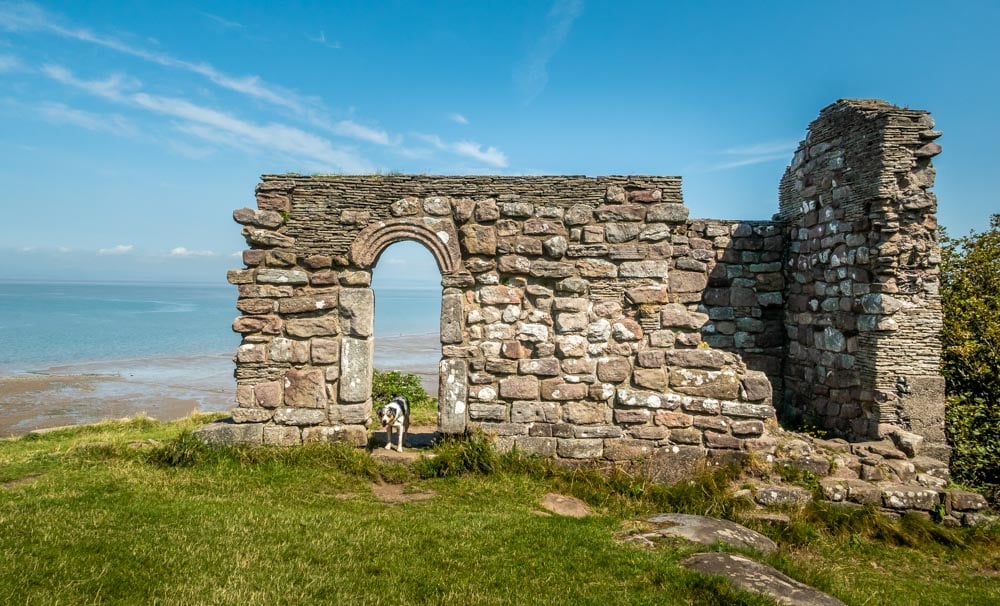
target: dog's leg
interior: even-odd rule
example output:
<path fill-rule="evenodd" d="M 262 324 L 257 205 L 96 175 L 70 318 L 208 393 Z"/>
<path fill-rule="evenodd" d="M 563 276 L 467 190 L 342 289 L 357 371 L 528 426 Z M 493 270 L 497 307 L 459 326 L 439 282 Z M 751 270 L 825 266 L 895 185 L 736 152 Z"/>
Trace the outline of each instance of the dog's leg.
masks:
<path fill-rule="evenodd" d="M 387 441 L 384 449 L 391 450 L 392 446 L 392 425 L 386 426 L 386 439 Z"/>
<path fill-rule="evenodd" d="M 403 453 L 403 439 L 405 432 L 405 425 L 403 425 L 397 428 L 398 432 L 398 452 Z"/>

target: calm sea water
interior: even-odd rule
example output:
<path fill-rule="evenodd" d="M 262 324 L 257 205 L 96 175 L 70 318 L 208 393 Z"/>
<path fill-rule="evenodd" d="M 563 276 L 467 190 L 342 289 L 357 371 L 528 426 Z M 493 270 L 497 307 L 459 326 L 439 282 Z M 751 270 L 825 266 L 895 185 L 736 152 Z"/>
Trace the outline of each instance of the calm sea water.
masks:
<path fill-rule="evenodd" d="M 236 289 L 232 286 L 121 284 L 24 284 L 0 283 L 0 370 L 9 372 L 31 370 L 57 365 L 164 357 L 190 357 L 215 354 L 234 354 L 240 337 L 231 331 L 231 322 L 240 313 L 235 309 Z M 392 346 L 395 337 L 421 335 L 435 344 L 439 328 L 440 290 L 406 290 L 376 288 L 376 355 L 383 358 L 387 355 L 401 365 L 413 367 L 436 367 L 437 351 L 413 351 L 416 358 Z"/>

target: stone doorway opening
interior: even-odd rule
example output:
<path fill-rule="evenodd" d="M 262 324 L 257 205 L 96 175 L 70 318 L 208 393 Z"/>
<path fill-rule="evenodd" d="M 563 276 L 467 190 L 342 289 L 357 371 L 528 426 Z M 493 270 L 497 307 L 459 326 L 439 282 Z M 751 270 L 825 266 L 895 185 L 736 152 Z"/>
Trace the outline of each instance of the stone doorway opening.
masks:
<path fill-rule="evenodd" d="M 371 285 L 374 305 L 373 411 L 396 395 L 404 395 L 410 399 L 412 422 L 405 446 L 411 448 L 428 447 L 438 434 L 438 415 L 439 367 L 442 356 L 440 332 L 441 302 L 442 298 L 441 273 L 431 252 L 422 244 L 412 240 L 402 240 L 385 247 L 373 264 Z M 378 419 L 373 419 L 374 445 L 379 447 L 385 444 L 386 434 L 379 426 Z M 431 398 L 421 398 L 423 390 Z"/>

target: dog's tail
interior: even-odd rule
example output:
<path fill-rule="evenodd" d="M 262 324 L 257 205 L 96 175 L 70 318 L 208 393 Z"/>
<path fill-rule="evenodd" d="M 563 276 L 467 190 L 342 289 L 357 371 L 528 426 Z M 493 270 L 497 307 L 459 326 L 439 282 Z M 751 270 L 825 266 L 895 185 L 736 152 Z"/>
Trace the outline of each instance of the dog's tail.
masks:
<path fill-rule="evenodd" d="M 408 418 L 410 414 L 410 408 L 409 403 L 406 397 L 402 396 L 398 396 L 392 401 L 398 404 L 403 412 L 405 418 Z"/>

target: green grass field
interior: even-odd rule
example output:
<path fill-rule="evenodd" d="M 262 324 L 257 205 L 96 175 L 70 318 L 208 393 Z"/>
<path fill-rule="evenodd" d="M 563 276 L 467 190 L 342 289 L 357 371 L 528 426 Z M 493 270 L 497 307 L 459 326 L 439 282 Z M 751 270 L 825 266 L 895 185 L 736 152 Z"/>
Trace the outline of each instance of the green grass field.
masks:
<path fill-rule="evenodd" d="M 65 430 L 0 442 L 0 604 L 251 604 L 314 603 L 737 604 L 769 604 L 767 600 L 729 588 L 724 580 L 684 571 L 677 562 L 702 548 L 677 543 L 650 550 L 619 542 L 613 537 L 636 515 L 671 510 L 739 517 L 743 505 L 725 495 L 728 477 L 721 471 L 669 489 L 632 478 L 561 469 L 545 462 L 493 453 L 482 440 L 441 445 L 437 458 L 407 467 L 379 462 L 363 452 L 330 445 L 283 450 L 205 449 L 185 434 L 199 419 L 166 424 L 143 420 Z M 987 604 L 1000 602 L 1000 533 L 994 530 L 937 531 L 915 521 L 889 524 L 861 514 L 837 521 L 813 511 L 794 514 L 792 524 L 764 529 L 782 548 L 766 562 L 851 604 Z M 539 514 L 538 501 L 550 490 L 578 496 L 589 502 L 597 514 L 584 520 Z M 433 497 L 400 504 L 383 504 L 371 488 L 381 483 L 402 484 L 404 492 L 428 493 Z"/>

